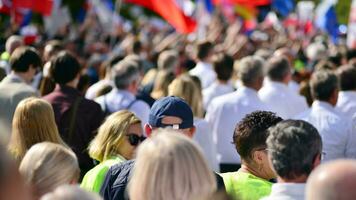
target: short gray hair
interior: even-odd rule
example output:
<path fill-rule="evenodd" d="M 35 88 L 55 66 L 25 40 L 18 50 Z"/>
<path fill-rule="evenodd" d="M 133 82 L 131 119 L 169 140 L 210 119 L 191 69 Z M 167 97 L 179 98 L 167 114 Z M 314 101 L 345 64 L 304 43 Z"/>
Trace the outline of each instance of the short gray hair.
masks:
<path fill-rule="evenodd" d="M 321 137 L 315 127 L 309 123 L 301 120 L 286 120 L 279 123 L 275 126 L 269 129 L 269 136 L 267 139 L 267 147 L 273 167 L 276 172 L 280 177 L 288 179 L 293 179 L 303 175 L 309 175 L 313 168 L 313 163 L 316 158 L 322 151 L 322 142 Z"/>
<path fill-rule="evenodd" d="M 255 56 L 248 56 L 244 58 L 239 62 L 238 63 L 238 76 L 244 85 L 254 83 L 258 78 L 263 77 L 263 60 L 261 57 Z"/>
<path fill-rule="evenodd" d="M 287 75 L 291 73 L 291 68 L 289 62 L 287 58 L 283 56 L 275 56 L 268 60 L 266 68 L 266 74 L 271 80 L 276 81 L 283 81 L 283 80 Z"/>
<path fill-rule="evenodd" d="M 113 67 L 111 74 L 112 76 L 112 80 L 114 81 L 115 85 L 118 89 L 126 89 L 130 84 L 139 79 L 140 73 L 139 69 L 136 63 L 130 60 L 125 60 L 121 61 Z"/>
<path fill-rule="evenodd" d="M 54 190 L 53 192 L 48 193 L 40 198 L 42 199 L 41 200 L 81 200 L 83 199 L 88 200 L 101 200 L 102 198 L 97 194 L 90 192 L 86 191 L 78 186 L 76 185 L 62 185 Z"/>
<path fill-rule="evenodd" d="M 9 37 L 6 42 L 5 47 L 7 52 L 11 54 L 17 47 L 23 45 L 24 43 L 23 38 L 21 36 L 15 35 L 13 35 Z"/>
<path fill-rule="evenodd" d="M 311 78 L 310 83 L 311 92 L 314 99 L 326 101 L 328 101 L 332 95 L 335 90 L 338 89 L 339 85 L 338 79 L 336 75 L 332 71 L 326 70 L 315 71 Z"/>
<path fill-rule="evenodd" d="M 157 63 L 159 71 L 160 70 L 166 70 L 172 72 L 173 72 L 175 65 L 177 65 L 178 61 L 178 54 L 176 51 L 172 50 L 167 50 L 165 51 L 164 51 L 159 55 Z"/>

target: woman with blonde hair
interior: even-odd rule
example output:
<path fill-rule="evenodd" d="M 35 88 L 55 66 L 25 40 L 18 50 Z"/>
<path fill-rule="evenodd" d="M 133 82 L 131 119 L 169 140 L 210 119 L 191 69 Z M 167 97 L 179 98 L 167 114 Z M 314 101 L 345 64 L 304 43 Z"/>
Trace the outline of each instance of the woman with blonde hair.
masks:
<path fill-rule="evenodd" d="M 194 115 L 194 124 L 196 128 L 196 132 L 193 139 L 197 142 L 202 149 L 205 157 L 208 161 L 209 165 L 213 170 L 217 171 L 219 168 L 217 158 L 216 148 L 213 142 L 213 137 L 211 129 L 209 123 L 202 118 L 204 114 L 203 109 L 202 95 L 200 87 L 195 82 L 191 76 L 187 75 L 181 75 L 174 80 L 168 87 L 168 92 L 170 96 L 175 96 L 183 98 L 191 107 Z"/>
<path fill-rule="evenodd" d="M 99 193 L 107 172 L 112 165 L 128 160 L 133 159 L 136 148 L 144 139 L 141 123 L 140 119 L 131 112 L 126 110 L 124 110 L 111 114 L 100 127 L 97 135 L 92 141 L 89 146 L 89 155 L 94 159 L 101 163 L 86 173 L 80 187 L 91 191 Z"/>
<path fill-rule="evenodd" d="M 138 149 L 136 162 L 133 169 L 133 173 L 128 187 L 129 197 L 133 200 L 181 200 L 179 199 L 189 200 L 198 199 L 204 196 L 209 196 L 216 191 L 216 182 L 213 173 L 209 168 L 198 147 L 187 137 L 172 130 L 162 129 L 155 134 L 141 145 Z"/>
<path fill-rule="evenodd" d="M 8 145 L 8 149 L 17 161 L 20 162 L 23 157 L 28 149 L 34 144 L 46 141 L 59 144 L 65 145 L 58 132 L 57 126 L 55 122 L 54 112 L 51 105 L 46 101 L 35 97 L 31 97 L 21 101 L 18 105 L 15 111 L 12 126 L 12 132 L 9 144 Z"/>
<path fill-rule="evenodd" d="M 43 142 L 35 145 L 30 148 L 24 157 L 20 165 L 19 170 L 26 183 L 31 187 L 34 199 L 38 199 L 45 194 L 54 190 L 59 186 L 66 184 L 76 184 L 80 175 L 80 171 L 77 159 L 73 151 L 61 145 L 48 142 Z"/>

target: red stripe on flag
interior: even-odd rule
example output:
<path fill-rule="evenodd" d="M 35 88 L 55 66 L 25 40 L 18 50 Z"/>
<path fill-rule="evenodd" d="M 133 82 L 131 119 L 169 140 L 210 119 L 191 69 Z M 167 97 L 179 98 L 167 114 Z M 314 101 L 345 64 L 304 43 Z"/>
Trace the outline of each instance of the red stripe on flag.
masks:
<path fill-rule="evenodd" d="M 252 6 L 262 6 L 271 4 L 271 0 L 213 0 L 213 3 L 216 4 L 226 3 L 233 4 L 240 4 Z"/>
<path fill-rule="evenodd" d="M 13 0 L 13 8 L 27 8 L 40 13 L 47 16 L 50 15 L 51 15 L 53 4 L 53 0 Z"/>
<path fill-rule="evenodd" d="M 179 32 L 184 33 L 189 33 L 193 32 L 196 28 L 196 21 L 194 20 L 190 17 L 186 16 L 183 12 L 173 0 L 126 0 L 127 2 L 135 4 L 140 5 L 155 12 L 160 15 L 169 23 Z"/>

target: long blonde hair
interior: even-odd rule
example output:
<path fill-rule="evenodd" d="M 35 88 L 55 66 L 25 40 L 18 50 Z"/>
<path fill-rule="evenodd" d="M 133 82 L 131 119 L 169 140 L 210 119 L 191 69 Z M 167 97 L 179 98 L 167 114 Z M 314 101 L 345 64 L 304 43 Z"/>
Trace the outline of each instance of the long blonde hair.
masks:
<path fill-rule="evenodd" d="M 216 189 L 216 182 L 214 176 L 198 147 L 187 137 L 175 131 L 166 129 L 160 130 L 149 139 L 142 143 L 138 149 L 136 162 L 134 166 L 132 177 L 129 184 L 129 195 L 131 200 L 163 200 L 167 199 L 174 200 L 182 199 L 189 200 L 196 199 L 199 197 L 211 195 Z"/>
<path fill-rule="evenodd" d="M 72 182 L 77 182 L 79 177 L 80 171 L 77 159 L 75 155 L 72 150 L 61 145 L 48 142 L 43 142 L 35 145 L 30 148 L 24 157 L 20 165 L 19 169 L 21 174 L 25 180 L 26 183 L 33 188 L 35 197 L 39 198 L 44 194 L 52 191 L 59 186 L 64 184 L 68 184 Z"/>
<path fill-rule="evenodd" d="M 19 161 L 22 159 L 28 149 L 34 144 L 46 141 L 60 144 L 65 145 L 58 132 L 57 126 L 55 122 L 54 112 L 51 105 L 46 101 L 35 97 L 31 97 L 21 101 L 18 105 L 15 111 L 12 126 L 12 131 L 11 138 L 9 143 L 8 148 L 11 154 Z"/>
<path fill-rule="evenodd" d="M 126 110 L 124 110 L 111 114 L 100 127 L 96 136 L 91 142 L 89 146 L 89 154 L 92 158 L 97 160 L 101 162 L 104 161 L 114 155 L 118 155 L 118 148 L 122 143 L 126 133 L 127 133 L 130 126 L 136 124 L 140 124 L 141 120 L 131 112 Z"/>
<path fill-rule="evenodd" d="M 190 106 L 192 109 L 194 116 L 202 118 L 204 114 L 203 108 L 201 91 L 199 88 L 193 80 L 189 75 L 182 75 L 173 80 L 173 82 L 169 85 L 168 90 L 169 97 L 170 96 L 175 96 L 183 98 Z"/>

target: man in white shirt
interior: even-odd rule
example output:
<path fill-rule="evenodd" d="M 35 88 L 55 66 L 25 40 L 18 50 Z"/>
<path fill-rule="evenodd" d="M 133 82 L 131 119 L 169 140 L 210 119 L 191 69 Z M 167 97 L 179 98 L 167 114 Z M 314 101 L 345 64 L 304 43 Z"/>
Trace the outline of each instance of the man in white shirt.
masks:
<path fill-rule="evenodd" d="M 272 189 L 270 195 L 262 200 L 304 200 L 305 188 L 305 184 L 310 173 L 315 168 L 320 164 L 322 151 L 322 144 L 321 137 L 315 127 L 309 123 L 301 120 L 287 120 L 280 122 L 269 130 L 269 135 L 267 139 L 267 150 L 269 158 L 273 168 L 277 175 L 277 183 L 272 185 Z"/>
<path fill-rule="evenodd" d="M 197 56 L 198 62 L 195 67 L 191 70 L 189 72 L 190 75 L 197 76 L 200 80 L 202 84 L 202 88 L 204 89 L 211 85 L 216 79 L 216 74 L 210 62 L 213 52 L 213 44 L 210 42 L 206 41 L 198 44 L 197 49 Z"/>
<path fill-rule="evenodd" d="M 212 101 L 207 111 L 206 119 L 211 125 L 213 133 L 213 142 L 217 145 L 218 161 L 220 164 L 220 171 L 225 172 L 237 171 L 241 162 L 232 143 L 232 138 L 235 126 L 245 115 L 258 110 L 268 110 L 258 97 L 257 91 L 262 87 L 263 79 L 263 61 L 261 58 L 253 56 L 250 56 L 243 58 L 239 64 L 238 76 L 242 83 L 242 86 L 235 92 L 218 97 Z"/>
<path fill-rule="evenodd" d="M 233 67 L 234 61 L 232 57 L 226 54 L 222 53 L 214 56 L 212 60 L 213 60 L 213 67 L 217 75 L 217 80 L 207 88 L 203 90 L 203 101 L 204 107 L 206 110 L 210 103 L 214 98 L 234 91 L 234 87 L 233 86 L 229 81 L 232 75 L 233 71 Z"/>
<path fill-rule="evenodd" d="M 267 62 L 266 69 L 267 80 L 264 83 L 264 85 L 258 93 L 261 100 L 263 102 L 274 112 L 278 115 L 285 119 L 291 118 L 303 112 L 309 108 L 305 99 L 305 98 L 291 90 L 288 86 L 291 79 L 291 71 L 290 65 L 287 59 L 283 56 L 274 56 Z"/>
<path fill-rule="evenodd" d="M 341 67 L 337 70 L 337 74 L 339 78 L 340 82 L 340 87 L 341 91 L 339 92 L 337 106 L 336 104 L 336 108 L 346 116 L 353 116 L 356 112 L 356 68 L 352 66 L 348 65 L 346 65 Z"/>
<path fill-rule="evenodd" d="M 356 141 L 355 134 L 352 130 L 352 122 L 351 118 L 346 117 L 336 110 L 335 107 L 338 97 L 338 80 L 335 74 L 329 71 L 324 70 L 313 73 L 310 83 L 312 96 L 315 100 L 313 103 L 311 108 L 297 117 L 297 119 L 301 119 L 307 121 L 315 126 L 321 135 L 323 143 L 323 152 L 325 152 L 325 156 L 324 160 L 327 161 L 342 158 L 356 158 Z"/>
<path fill-rule="evenodd" d="M 109 93 L 103 96 L 96 98 L 95 101 L 100 104 L 102 109 L 107 115 L 120 110 L 129 110 L 138 116 L 141 120 L 143 124 L 147 123 L 150 109 L 148 104 L 141 100 L 137 100 L 135 96 L 137 92 L 140 80 L 140 72 L 138 67 L 136 63 L 130 60 L 123 60 L 114 66 L 111 72 L 113 82 L 115 83 L 115 88 Z"/>

